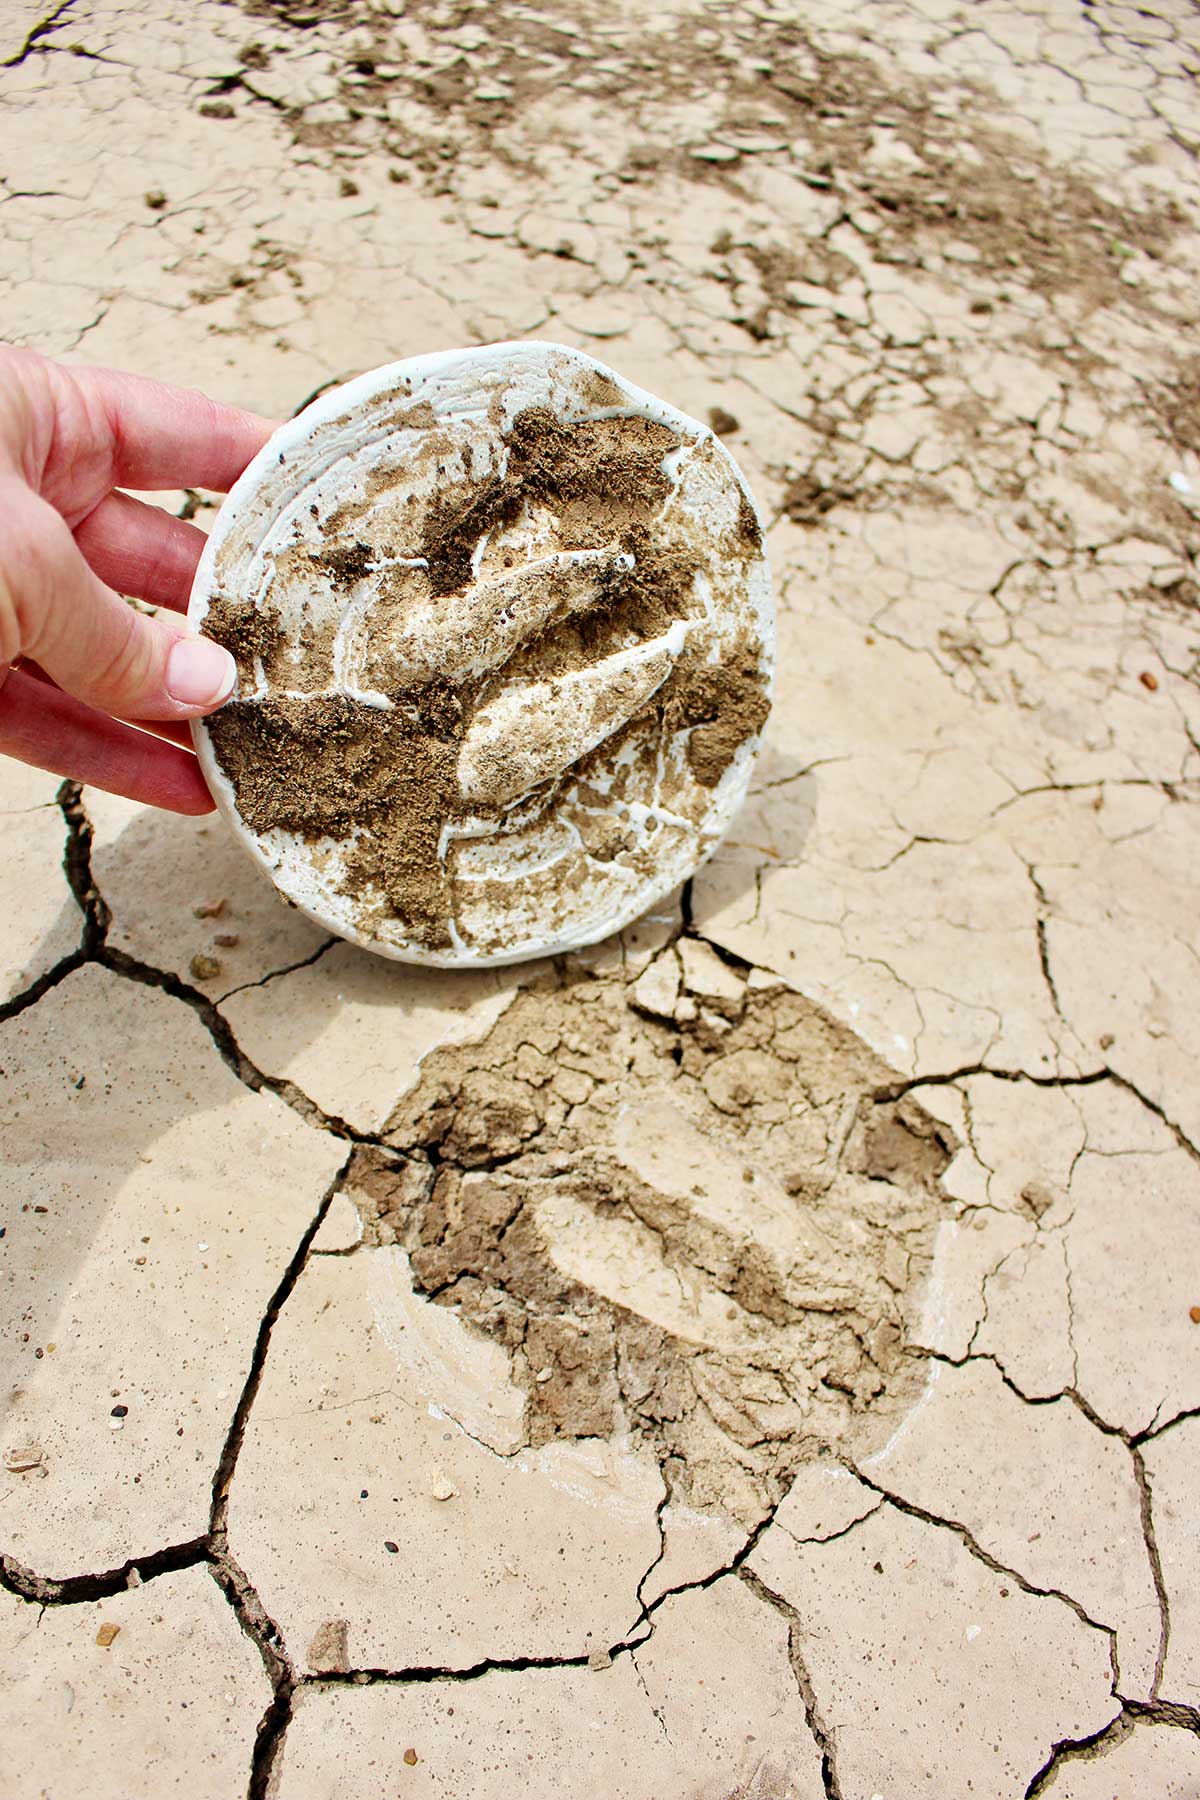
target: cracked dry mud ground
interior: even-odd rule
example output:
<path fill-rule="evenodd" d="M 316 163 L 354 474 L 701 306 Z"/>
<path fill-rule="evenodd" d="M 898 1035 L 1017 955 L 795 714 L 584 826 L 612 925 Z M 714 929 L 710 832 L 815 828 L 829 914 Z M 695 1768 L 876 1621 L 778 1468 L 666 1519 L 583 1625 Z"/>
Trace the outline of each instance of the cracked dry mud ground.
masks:
<path fill-rule="evenodd" d="M 453 977 L 377 963 L 284 910 L 214 823 L 161 817 L 13 766 L 0 773 L 0 1058 L 5 1377 L 0 1745 L 12 1795 L 339 1796 L 813 1797 L 1200 1795 L 1200 1331 L 1196 897 L 1200 874 L 1200 366 L 1197 337 L 1200 18 L 1192 3 L 588 5 L 320 0 L 11 0 L 0 26 L 0 326 L 50 353 L 137 366 L 285 415 L 330 380 L 402 354 L 508 336 L 545 335 L 595 351 L 725 434 L 767 507 L 781 611 L 780 692 L 752 797 L 720 854 L 676 903 L 600 949 L 550 966 Z M 210 495 L 165 497 L 204 522 Z"/>

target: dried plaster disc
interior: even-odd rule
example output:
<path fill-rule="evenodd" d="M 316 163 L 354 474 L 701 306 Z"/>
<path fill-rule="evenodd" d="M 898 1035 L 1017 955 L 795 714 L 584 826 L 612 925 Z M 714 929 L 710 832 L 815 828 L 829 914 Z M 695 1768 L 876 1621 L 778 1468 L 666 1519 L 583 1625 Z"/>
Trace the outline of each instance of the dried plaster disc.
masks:
<path fill-rule="evenodd" d="M 326 393 L 273 436 L 223 505 L 196 574 L 188 619 L 233 652 L 240 676 L 233 700 L 193 730 L 202 768 L 223 815 L 286 897 L 327 928 L 375 952 L 430 965 L 498 964 L 579 947 L 621 928 L 687 878 L 715 846 L 744 795 L 768 706 L 775 629 L 760 518 L 741 473 L 711 431 L 581 353 L 547 343 L 514 343 L 424 356 L 378 369 Z"/>

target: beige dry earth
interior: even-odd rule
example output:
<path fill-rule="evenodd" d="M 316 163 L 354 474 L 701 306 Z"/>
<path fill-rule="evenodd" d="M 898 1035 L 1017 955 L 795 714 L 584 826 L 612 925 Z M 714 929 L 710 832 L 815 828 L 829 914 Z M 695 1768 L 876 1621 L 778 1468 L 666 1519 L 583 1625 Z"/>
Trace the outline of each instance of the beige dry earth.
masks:
<path fill-rule="evenodd" d="M 337 376 L 435 347 L 538 334 L 592 350 L 723 434 L 766 504 L 781 613 L 781 683 L 754 792 L 724 849 L 677 902 L 597 951 L 531 968 L 459 975 L 402 969 L 333 942 L 280 904 L 216 822 L 169 818 L 11 766 L 0 775 L 0 1055 L 4 1309 L 2 1766 L 11 1800 L 188 1793 L 189 1800 L 508 1800 L 819 1800 L 1200 1795 L 1200 1086 L 1200 829 L 1200 15 L 1191 0 L 1002 0 L 648 1 L 8 0 L 0 28 L 0 329 L 54 355 L 135 366 L 283 416 Z M 211 495 L 164 497 L 203 522 Z"/>

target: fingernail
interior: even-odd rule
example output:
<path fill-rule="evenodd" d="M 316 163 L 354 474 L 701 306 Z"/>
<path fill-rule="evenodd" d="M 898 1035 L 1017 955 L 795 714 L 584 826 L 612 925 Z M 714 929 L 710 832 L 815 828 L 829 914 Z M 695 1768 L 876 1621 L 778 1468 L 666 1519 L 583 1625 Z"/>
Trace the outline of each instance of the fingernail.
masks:
<path fill-rule="evenodd" d="M 237 676 L 236 666 L 230 652 L 211 640 L 199 637 L 179 637 L 169 652 L 166 669 L 166 685 L 169 696 L 179 704 L 191 707 L 213 707 L 225 699 L 232 690 Z"/>

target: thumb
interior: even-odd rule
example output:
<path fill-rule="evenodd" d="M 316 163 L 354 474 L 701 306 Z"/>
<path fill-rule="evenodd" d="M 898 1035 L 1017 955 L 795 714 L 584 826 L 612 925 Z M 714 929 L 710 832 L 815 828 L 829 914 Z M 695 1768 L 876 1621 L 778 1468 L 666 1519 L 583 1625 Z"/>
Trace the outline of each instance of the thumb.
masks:
<path fill-rule="evenodd" d="M 181 624 L 140 613 L 92 574 L 59 512 L 25 487 L 6 483 L 0 497 L 0 666 L 24 655 L 39 664 L 61 688 L 92 706 L 117 717 L 153 720 L 180 719 L 211 712 L 227 698 L 236 680 L 236 666 L 225 648 L 187 632 Z"/>

